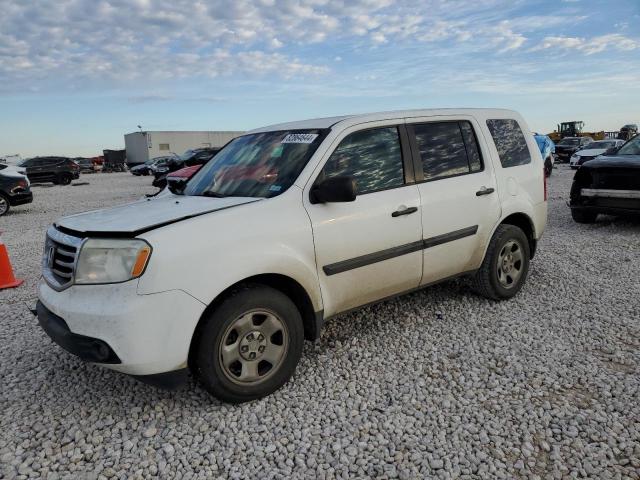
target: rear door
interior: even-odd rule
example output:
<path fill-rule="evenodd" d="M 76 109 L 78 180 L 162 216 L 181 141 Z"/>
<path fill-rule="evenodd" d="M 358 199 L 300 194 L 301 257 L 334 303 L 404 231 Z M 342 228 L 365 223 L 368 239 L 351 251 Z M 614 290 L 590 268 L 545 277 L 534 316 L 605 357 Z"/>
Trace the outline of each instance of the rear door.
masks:
<path fill-rule="evenodd" d="M 423 232 L 423 274 L 420 285 L 425 285 L 478 268 L 481 263 L 486 245 L 492 230 L 501 214 L 495 176 L 484 143 L 478 141 L 480 129 L 476 121 L 471 117 L 440 118 L 436 120 L 427 119 L 423 121 L 408 119 L 407 129 L 415 160 L 416 180 L 421 199 Z"/>
<path fill-rule="evenodd" d="M 305 188 L 304 203 L 312 224 L 318 272 L 326 317 L 334 314 L 418 287 L 422 271 L 422 231 L 419 193 L 413 181 L 413 168 L 405 130 L 401 124 L 383 125 L 377 124 L 365 129 L 361 126 L 348 128 L 334 143 L 334 147 L 325 157 L 326 161 L 313 182 Z M 357 184 L 357 196 L 354 202 L 313 204 L 309 201 L 309 191 L 312 184 L 335 176 L 351 176 Z"/>

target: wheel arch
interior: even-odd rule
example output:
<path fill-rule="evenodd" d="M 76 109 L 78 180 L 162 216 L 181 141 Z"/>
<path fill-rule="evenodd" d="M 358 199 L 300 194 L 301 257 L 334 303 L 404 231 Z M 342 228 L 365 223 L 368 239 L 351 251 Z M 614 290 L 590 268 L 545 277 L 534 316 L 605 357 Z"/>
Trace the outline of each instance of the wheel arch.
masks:
<path fill-rule="evenodd" d="M 244 286 L 251 285 L 261 285 L 273 288 L 285 294 L 295 305 L 298 309 L 302 318 L 305 339 L 312 341 L 319 338 L 321 328 L 324 322 L 323 311 L 316 312 L 310 296 L 303 286 L 296 280 L 286 275 L 273 273 L 264 273 L 245 278 L 235 283 L 227 288 L 214 298 L 212 302 L 205 308 L 199 319 L 191 339 L 188 362 L 191 368 L 192 360 L 199 341 L 204 321 L 232 292 Z"/>
<path fill-rule="evenodd" d="M 522 212 L 516 212 L 505 217 L 496 227 L 496 228 L 500 225 L 506 224 L 515 226 L 521 229 L 527 237 L 529 243 L 530 259 L 533 259 L 536 251 L 537 245 L 534 223 L 530 216 Z"/>

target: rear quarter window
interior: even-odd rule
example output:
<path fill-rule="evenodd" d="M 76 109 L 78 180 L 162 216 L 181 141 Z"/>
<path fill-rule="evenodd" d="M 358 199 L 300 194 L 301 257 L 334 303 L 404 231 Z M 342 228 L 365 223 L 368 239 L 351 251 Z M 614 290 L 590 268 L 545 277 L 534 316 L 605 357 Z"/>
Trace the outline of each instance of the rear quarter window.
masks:
<path fill-rule="evenodd" d="M 523 165 L 531 163 L 531 158 L 525 137 L 517 121 L 512 119 L 489 119 L 487 124 L 495 144 L 502 167 L 505 168 Z"/>

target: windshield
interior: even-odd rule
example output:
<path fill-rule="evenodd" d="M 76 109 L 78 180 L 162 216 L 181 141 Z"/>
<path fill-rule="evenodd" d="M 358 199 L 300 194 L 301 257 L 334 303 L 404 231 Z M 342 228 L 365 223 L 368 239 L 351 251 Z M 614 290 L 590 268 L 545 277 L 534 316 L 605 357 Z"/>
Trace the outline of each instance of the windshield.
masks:
<path fill-rule="evenodd" d="M 26 164 L 28 160 L 29 159 L 25 159 L 17 163 L 17 166 L 22 167 L 26 167 Z"/>
<path fill-rule="evenodd" d="M 195 150 L 188 150 L 178 157 L 181 160 L 187 160 L 191 158 L 196 152 Z"/>
<path fill-rule="evenodd" d="M 189 182 L 184 192 L 185 195 L 197 195 L 217 197 L 234 196 L 267 198 L 276 196 L 285 191 L 291 186 L 326 135 L 327 130 L 296 130 L 259 133 L 238 137 L 231 142 L 197 172 Z"/>
<path fill-rule="evenodd" d="M 626 143 L 618 150 L 617 155 L 640 155 L 640 134 L 631 140 Z"/>
<path fill-rule="evenodd" d="M 577 139 L 565 138 L 559 142 L 559 145 L 578 145 L 579 143 L 579 139 Z"/>

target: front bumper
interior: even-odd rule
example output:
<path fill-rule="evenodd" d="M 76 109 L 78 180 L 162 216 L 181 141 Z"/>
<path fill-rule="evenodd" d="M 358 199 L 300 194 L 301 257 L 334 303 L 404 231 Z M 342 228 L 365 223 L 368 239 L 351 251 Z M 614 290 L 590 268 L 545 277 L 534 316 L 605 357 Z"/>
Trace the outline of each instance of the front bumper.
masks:
<path fill-rule="evenodd" d="M 183 291 L 175 290 L 145 295 L 137 294 L 137 281 L 106 285 L 74 285 L 61 292 L 55 291 L 42 280 L 39 286 L 39 300 L 38 317 L 43 328 L 53 340 L 67 350 L 85 360 L 97 363 L 111 369 L 135 376 L 149 376 L 186 369 L 189 350 L 194 330 L 206 306 Z M 107 347 L 112 353 L 111 361 L 86 354 L 86 345 L 94 347 L 99 344 Z"/>
<path fill-rule="evenodd" d="M 17 206 L 30 203 L 33 201 L 33 193 L 30 191 L 22 191 L 24 192 L 15 193 L 9 197 L 9 202 L 11 206 Z"/>

